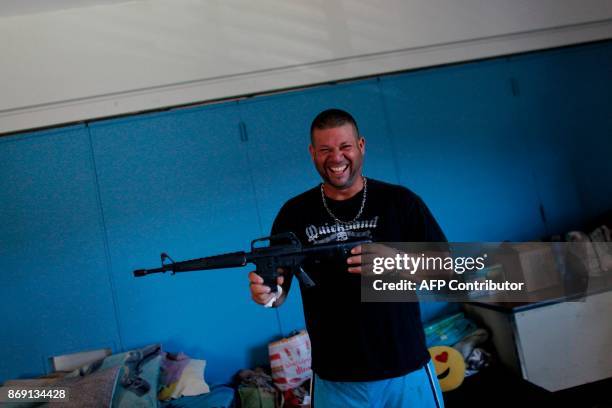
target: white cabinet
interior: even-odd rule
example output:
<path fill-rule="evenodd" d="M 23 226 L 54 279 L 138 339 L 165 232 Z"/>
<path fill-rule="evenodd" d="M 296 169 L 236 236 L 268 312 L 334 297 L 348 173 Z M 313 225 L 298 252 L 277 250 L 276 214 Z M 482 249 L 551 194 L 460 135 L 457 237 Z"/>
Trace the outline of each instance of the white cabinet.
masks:
<path fill-rule="evenodd" d="M 510 304 L 499 304 L 473 303 L 465 305 L 466 313 L 491 331 L 493 343 L 503 364 L 513 369 L 525 379 L 549 391 L 556 391 L 607 378 L 612 376 L 612 290 L 588 296 L 581 301 L 546 304 L 532 304 L 515 307 Z"/>

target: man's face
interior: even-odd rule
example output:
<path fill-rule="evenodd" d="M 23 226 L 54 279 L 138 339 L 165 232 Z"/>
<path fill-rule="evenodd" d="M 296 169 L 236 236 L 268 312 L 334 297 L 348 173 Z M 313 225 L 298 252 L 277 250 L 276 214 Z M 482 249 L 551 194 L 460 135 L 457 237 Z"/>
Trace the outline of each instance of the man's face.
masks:
<path fill-rule="evenodd" d="M 312 144 L 308 147 L 316 168 L 319 173 L 325 182 L 338 189 L 345 189 L 351 187 L 357 178 L 361 175 L 365 150 L 365 140 L 357 135 L 354 127 L 350 124 L 346 124 L 339 127 L 324 129 L 316 129 L 313 131 Z"/>

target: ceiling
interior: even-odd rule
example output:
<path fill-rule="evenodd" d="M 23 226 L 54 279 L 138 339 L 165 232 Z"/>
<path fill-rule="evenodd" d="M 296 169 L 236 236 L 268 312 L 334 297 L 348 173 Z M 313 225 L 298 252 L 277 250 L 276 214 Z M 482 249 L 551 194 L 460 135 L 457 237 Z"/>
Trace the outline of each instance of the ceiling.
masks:
<path fill-rule="evenodd" d="M 0 17 L 17 16 L 21 15 L 34 14 L 76 8 L 88 7 L 98 5 L 121 3 L 128 2 L 132 0 L 0 0 Z"/>

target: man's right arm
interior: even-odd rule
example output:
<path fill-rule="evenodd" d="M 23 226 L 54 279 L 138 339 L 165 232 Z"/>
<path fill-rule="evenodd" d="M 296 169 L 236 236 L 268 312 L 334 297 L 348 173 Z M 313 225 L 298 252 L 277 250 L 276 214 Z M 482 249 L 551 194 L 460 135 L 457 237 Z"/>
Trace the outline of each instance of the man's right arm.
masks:
<path fill-rule="evenodd" d="M 261 305 L 267 305 L 273 297 L 278 296 L 271 306 L 272 307 L 278 307 L 284 302 L 289 290 L 291 279 L 290 275 L 287 279 L 282 275 L 277 277 L 277 284 L 282 287 L 282 292 L 279 297 L 277 292 L 272 294 L 270 287 L 263 284 L 263 279 L 254 271 L 249 273 L 251 297 L 255 302 Z M 282 273 L 286 275 L 284 271 Z"/>
<path fill-rule="evenodd" d="M 272 293 L 270 288 L 263 284 L 263 279 L 254 271 L 249 274 L 251 296 L 254 301 L 261 305 L 265 305 L 269 303 L 273 296 L 277 296 L 278 292 Z M 274 302 L 271 307 L 278 307 L 284 302 L 289 292 L 293 275 L 290 271 L 279 268 L 279 272 L 280 276 L 277 277 L 277 284 L 282 287 L 282 292 Z M 288 212 L 286 203 L 280 210 L 273 223 L 271 230 L 271 235 L 288 232 L 292 232 L 289 223 L 291 217 Z"/>

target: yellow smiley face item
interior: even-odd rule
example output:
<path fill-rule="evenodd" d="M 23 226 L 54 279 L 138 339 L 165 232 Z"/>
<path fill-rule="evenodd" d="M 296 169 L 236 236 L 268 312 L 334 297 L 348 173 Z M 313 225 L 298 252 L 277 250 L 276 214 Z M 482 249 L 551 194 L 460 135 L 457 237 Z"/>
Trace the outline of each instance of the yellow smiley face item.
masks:
<path fill-rule="evenodd" d="M 436 375 L 438 379 L 442 391 L 450 391 L 455 389 L 461 385 L 464 379 L 466 366 L 462 355 L 455 348 L 444 346 L 435 346 L 428 349 L 435 368 Z"/>

